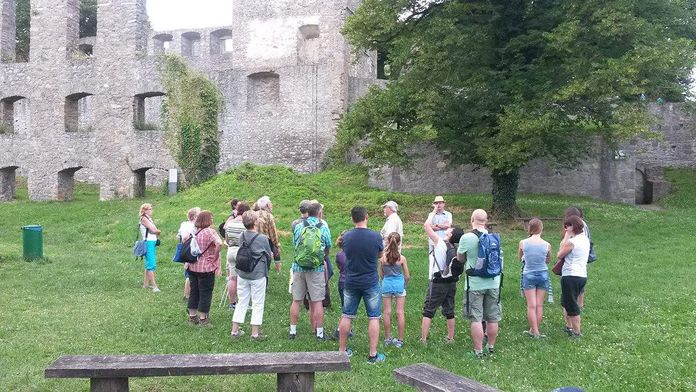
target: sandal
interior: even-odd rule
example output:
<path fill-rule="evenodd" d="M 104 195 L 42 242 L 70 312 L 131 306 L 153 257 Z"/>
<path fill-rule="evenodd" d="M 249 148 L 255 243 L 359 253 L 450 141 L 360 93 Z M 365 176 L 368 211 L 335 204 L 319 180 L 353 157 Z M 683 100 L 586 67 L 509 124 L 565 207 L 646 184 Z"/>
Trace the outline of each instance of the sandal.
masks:
<path fill-rule="evenodd" d="M 231 333 L 231 339 L 235 340 L 244 335 L 245 333 L 242 329 L 238 330 L 236 334 L 235 333 Z"/>

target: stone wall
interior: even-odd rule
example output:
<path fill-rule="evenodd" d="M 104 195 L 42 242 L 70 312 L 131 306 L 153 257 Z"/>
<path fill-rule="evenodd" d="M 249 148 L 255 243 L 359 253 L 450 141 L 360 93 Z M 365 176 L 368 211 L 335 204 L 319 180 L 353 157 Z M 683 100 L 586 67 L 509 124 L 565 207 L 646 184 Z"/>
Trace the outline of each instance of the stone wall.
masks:
<path fill-rule="evenodd" d="M 623 144 L 618 151 L 608 151 L 598 146 L 594 155 L 572 170 L 558 169 L 557 163 L 540 160 L 534 161 L 520 171 L 519 192 L 588 196 L 605 200 L 629 203 L 649 203 L 667 194 L 670 188 L 663 177 L 664 167 L 687 167 L 696 168 L 696 119 L 688 115 L 675 104 L 653 105 L 651 109 L 656 119 L 654 128 L 661 136 L 656 139 L 635 139 Z M 418 159 L 412 169 L 386 168 L 372 171 L 369 184 L 385 190 L 424 193 L 490 192 L 492 184 L 489 171 L 485 169 L 476 169 L 470 166 L 451 166 L 443 159 L 432 159 L 441 154 L 431 146 L 422 146 L 419 150 L 424 158 Z"/>
<path fill-rule="evenodd" d="M 96 37 L 79 38 L 79 0 L 31 0 L 31 47 L 29 63 L 17 63 L 7 55 L 0 65 L 0 120 L 6 133 L 0 132 L 0 199 L 12 199 L 15 175 L 27 176 L 30 198 L 34 200 L 70 199 L 75 179 L 100 184 L 100 199 L 139 196 L 144 181 L 154 186 L 165 180 L 168 169 L 177 167 L 166 149 L 159 117 L 164 92 L 160 81 L 158 55 L 168 52 L 179 54 L 217 83 L 224 96 L 224 107 L 219 117 L 221 158 L 218 169 L 222 171 L 248 161 L 260 164 L 282 163 L 304 172 L 319 171 L 326 152 L 333 143 L 337 121 L 377 72 L 366 53 L 361 66 L 355 66 L 348 46 L 339 30 L 356 1 L 282 0 L 234 0 L 234 25 L 207 29 L 188 29 L 155 32 L 149 30 L 144 0 L 124 2 L 99 0 Z M 0 0 L 0 41 L 3 53 L 14 53 L 14 0 Z"/>

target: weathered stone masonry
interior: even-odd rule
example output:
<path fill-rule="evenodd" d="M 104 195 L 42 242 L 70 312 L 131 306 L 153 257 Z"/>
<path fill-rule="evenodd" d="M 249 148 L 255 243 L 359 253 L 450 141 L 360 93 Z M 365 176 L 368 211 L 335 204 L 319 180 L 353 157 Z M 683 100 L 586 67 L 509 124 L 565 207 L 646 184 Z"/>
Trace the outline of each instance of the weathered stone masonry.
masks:
<path fill-rule="evenodd" d="M 670 192 L 670 184 L 663 179 L 664 167 L 696 168 L 696 121 L 679 110 L 679 106 L 674 104 L 652 105 L 651 110 L 658 120 L 655 128 L 663 137 L 655 139 L 635 139 L 623 144 L 618 151 L 610 150 L 598 146 L 596 157 L 588 159 L 572 170 L 561 170 L 556 163 L 541 160 L 533 161 L 520 171 L 519 191 L 529 193 L 544 193 L 588 196 L 605 200 L 629 203 L 649 204 Z M 419 159 L 411 170 L 401 170 L 397 168 L 389 168 L 373 171 L 370 180 L 371 185 L 394 191 L 438 193 L 471 192 L 475 193 L 490 192 L 492 184 L 489 171 L 485 169 L 476 170 L 469 166 L 452 167 L 443 160 L 431 159 L 443 155 L 431 148 L 423 148 L 422 153 L 425 158 Z"/>
<path fill-rule="evenodd" d="M 188 59 L 193 67 L 209 75 L 219 86 L 224 96 L 224 106 L 220 119 L 221 171 L 247 161 L 263 164 L 282 163 L 301 171 L 317 171 L 334 138 L 336 123 L 352 99 L 362 94 L 376 74 L 376 61 L 368 53 L 355 63 L 348 46 L 339 31 L 344 20 L 357 5 L 356 1 L 275 0 L 271 1 L 234 0 L 234 25 L 219 28 L 153 32 L 148 29 L 145 0 L 117 1 L 98 1 L 97 36 L 79 39 L 79 0 L 31 0 L 31 46 L 29 63 L 16 63 L 7 57 L 0 67 L 0 120 L 5 126 L 0 135 L 0 200 L 14 197 L 14 181 L 17 174 L 27 176 L 30 198 L 34 200 L 71 199 L 73 182 L 77 179 L 100 184 L 100 199 L 137 196 L 142 193 L 144 183 L 156 184 L 164 179 L 165 170 L 177 166 L 165 148 L 163 131 L 150 129 L 160 123 L 159 112 L 164 98 L 158 68 L 158 55 L 165 52 L 177 53 Z M 2 44 L 14 42 L 14 0 L 0 0 Z M 2 52 L 13 54 L 14 48 L 7 47 Z"/>
<path fill-rule="evenodd" d="M 262 164 L 281 163 L 306 172 L 319 170 L 325 154 L 333 142 L 337 122 L 350 105 L 377 81 L 377 55 L 363 52 L 356 60 L 339 30 L 345 19 L 359 4 L 360 0 L 234 0 L 233 25 L 216 28 L 152 32 L 148 27 L 145 0 L 99 0 L 96 37 L 79 38 L 79 0 L 31 0 L 31 46 L 29 63 L 14 62 L 15 0 L 0 0 L 0 200 L 13 199 L 16 175 L 27 176 L 31 200 L 70 200 L 75 179 L 100 184 L 100 199 L 140 196 L 146 183 L 157 185 L 165 179 L 165 170 L 177 167 L 164 145 L 164 135 L 159 127 L 161 103 L 165 97 L 158 70 L 158 55 L 166 52 L 177 53 L 215 81 L 224 95 L 224 107 L 219 119 L 221 156 L 220 172 L 246 161 Z M 663 166 L 696 167 L 696 146 L 692 120 L 671 105 L 655 107 L 665 139 L 626 143 L 622 157 L 606 150 L 571 172 L 558 171 L 546 162 L 534 162 L 523 170 L 519 191 L 583 195 L 625 202 L 650 202 L 670 189 L 661 178 Z M 464 167 L 448 170 L 446 163 L 429 160 L 417 163 L 413 171 L 389 169 L 374 173 L 370 184 L 385 189 L 414 192 L 479 192 L 491 189 L 488 173 Z"/>

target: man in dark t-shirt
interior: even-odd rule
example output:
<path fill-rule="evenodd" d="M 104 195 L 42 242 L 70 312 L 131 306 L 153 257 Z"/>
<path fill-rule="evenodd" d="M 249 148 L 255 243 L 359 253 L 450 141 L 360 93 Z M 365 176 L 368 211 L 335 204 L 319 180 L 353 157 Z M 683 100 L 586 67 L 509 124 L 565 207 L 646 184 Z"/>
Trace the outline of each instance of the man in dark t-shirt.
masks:
<path fill-rule="evenodd" d="M 360 300 L 363 299 L 368 317 L 368 327 L 369 349 L 368 363 L 384 362 L 385 354 L 377 352 L 377 344 L 379 336 L 379 322 L 381 315 L 381 297 L 378 270 L 379 260 L 382 255 L 383 247 L 382 237 L 379 233 L 367 228 L 368 213 L 364 207 L 354 207 L 351 211 L 351 215 L 355 228 L 343 234 L 343 250 L 347 258 L 346 273 L 346 279 L 344 287 L 344 303 L 341 320 L 339 326 L 339 351 L 347 352 L 350 357 L 353 351 L 346 347 L 348 335 L 351 329 L 352 321 L 356 316 Z"/>

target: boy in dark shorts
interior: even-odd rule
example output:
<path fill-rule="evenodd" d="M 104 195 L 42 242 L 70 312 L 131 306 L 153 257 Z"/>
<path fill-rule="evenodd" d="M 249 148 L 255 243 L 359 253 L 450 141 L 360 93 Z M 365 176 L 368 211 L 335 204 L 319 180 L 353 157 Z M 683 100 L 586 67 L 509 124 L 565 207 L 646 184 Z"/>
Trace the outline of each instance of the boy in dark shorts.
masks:
<path fill-rule="evenodd" d="M 423 315 L 420 341 L 426 344 L 433 317 L 438 307 L 442 307 L 442 314 L 447 320 L 447 335 L 444 342 L 454 343 L 455 323 L 454 303 L 456 292 L 456 284 L 464 270 L 464 265 L 456 260 L 456 244 L 463 234 L 463 229 L 455 227 L 447 229 L 444 238 L 440 238 L 433 229 L 430 223 L 432 217 L 428 217 L 424 225 L 426 233 L 433 243 L 433 248 L 429 255 L 429 277 L 430 281 L 423 307 Z M 454 262 L 450 261 L 455 258 Z"/>

